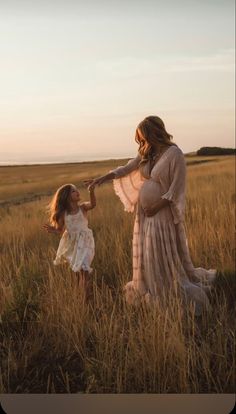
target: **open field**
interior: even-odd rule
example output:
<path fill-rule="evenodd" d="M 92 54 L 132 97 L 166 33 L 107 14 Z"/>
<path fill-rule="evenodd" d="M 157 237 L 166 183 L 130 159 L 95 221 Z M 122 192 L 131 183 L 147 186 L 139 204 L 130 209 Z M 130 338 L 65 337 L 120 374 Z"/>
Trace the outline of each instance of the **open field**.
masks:
<path fill-rule="evenodd" d="M 93 263 L 94 273 L 93 299 L 90 305 L 84 305 L 72 273 L 65 267 L 54 267 L 52 262 L 59 239 L 54 235 L 49 235 L 42 230 L 42 225 L 47 219 L 45 209 L 51 194 L 59 186 L 67 182 L 79 184 L 83 198 L 87 199 L 87 192 L 81 183 L 84 179 L 97 176 L 125 162 L 120 160 L 61 165 L 9 167 L 0 167 L 0 276 L 0 393 L 68 393 L 75 392 L 98 393 L 233 393 L 235 381 L 235 316 L 235 240 L 234 236 L 235 216 L 235 184 L 234 180 L 235 158 L 231 156 L 217 157 L 187 157 L 188 170 L 186 210 L 186 226 L 191 257 L 195 266 L 218 269 L 218 275 L 210 297 L 212 310 L 196 320 L 191 309 L 184 310 L 179 298 L 170 297 L 168 309 L 141 307 L 137 309 L 128 307 L 123 300 L 122 287 L 131 277 L 132 270 L 131 251 L 133 215 L 125 213 L 110 183 L 97 189 L 97 206 L 90 214 L 90 226 L 93 230 L 96 244 L 96 255 Z"/>
<path fill-rule="evenodd" d="M 105 173 L 110 169 L 114 168 L 119 165 L 123 165 L 127 160 L 109 160 L 105 161 L 64 164 L 53 164 L 26 166 L 0 166 L 0 205 L 16 203 L 28 200 L 53 193 L 57 187 L 67 182 L 71 182 L 78 184 L 88 177 L 92 178 Z M 187 165 L 191 165 L 200 163 L 211 162 L 218 159 L 222 161 L 222 156 L 214 157 L 202 157 L 192 156 L 186 158 Z M 223 159 L 232 159 L 232 157 L 223 157 Z"/>

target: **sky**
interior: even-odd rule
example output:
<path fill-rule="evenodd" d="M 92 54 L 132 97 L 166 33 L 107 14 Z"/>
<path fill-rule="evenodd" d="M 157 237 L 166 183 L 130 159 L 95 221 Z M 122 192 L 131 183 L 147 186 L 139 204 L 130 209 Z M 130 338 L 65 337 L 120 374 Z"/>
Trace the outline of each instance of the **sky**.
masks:
<path fill-rule="evenodd" d="M 55 161 L 61 159 L 69 161 L 136 156 L 137 146 L 134 139 L 136 126 L 147 115 L 158 115 L 163 119 L 167 129 L 184 153 L 194 151 L 203 146 L 234 147 L 234 0 L 142 0 L 96 1 L 86 0 L 8 1 L 0 0 L 0 54 L 1 58 L 0 73 L 0 162 Z"/>

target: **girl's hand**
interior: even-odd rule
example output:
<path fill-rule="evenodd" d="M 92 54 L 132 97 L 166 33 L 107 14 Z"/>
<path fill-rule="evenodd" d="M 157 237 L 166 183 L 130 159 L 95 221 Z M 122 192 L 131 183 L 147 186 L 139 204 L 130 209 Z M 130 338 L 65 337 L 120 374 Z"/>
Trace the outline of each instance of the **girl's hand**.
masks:
<path fill-rule="evenodd" d="M 43 227 L 48 233 L 57 233 L 57 229 L 54 229 L 56 228 L 47 224 L 44 224 Z"/>
<path fill-rule="evenodd" d="M 88 191 L 91 193 L 92 192 L 94 192 L 95 188 L 95 184 L 91 183 L 88 187 Z"/>

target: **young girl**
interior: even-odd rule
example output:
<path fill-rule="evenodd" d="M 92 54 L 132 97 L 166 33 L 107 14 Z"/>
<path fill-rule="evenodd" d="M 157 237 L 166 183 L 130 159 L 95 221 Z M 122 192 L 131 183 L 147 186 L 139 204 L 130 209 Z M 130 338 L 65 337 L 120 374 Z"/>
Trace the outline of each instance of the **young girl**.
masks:
<path fill-rule="evenodd" d="M 59 234 L 63 233 L 59 244 L 54 263 L 56 265 L 66 262 L 68 263 L 72 271 L 78 274 L 79 278 L 79 283 L 87 297 L 89 286 L 89 274 L 93 271 L 90 266 L 94 256 L 94 240 L 92 230 L 88 228 L 87 211 L 93 209 L 96 205 L 96 199 L 94 191 L 95 186 L 91 184 L 88 188 L 90 195 L 90 201 L 79 203 L 80 199 L 80 193 L 76 186 L 72 184 L 66 184 L 59 188 L 56 192 L 49 206 L 50 210 L 50 225 L 45 223 L 44 227 L 48 233 L 52 233 Z"/>

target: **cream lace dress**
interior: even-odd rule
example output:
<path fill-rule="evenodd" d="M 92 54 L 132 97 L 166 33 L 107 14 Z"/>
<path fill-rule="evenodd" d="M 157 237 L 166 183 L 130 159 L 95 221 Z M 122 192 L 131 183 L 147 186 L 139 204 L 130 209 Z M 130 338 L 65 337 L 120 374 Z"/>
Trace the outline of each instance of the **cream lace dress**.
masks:
<path fill-rule="evenodd" d="M 136 302 L 137 297 L 143 296 L 147 302 L 157 301 L 164 296 L 165 292 L 177 286 L 187 299 L 195 304 L 195 314 L 200 315 L 204 307 L 210 305 L 206 292 L 209 288 L 216 275 L 216 269 L 207 270 L 200 267 L 194 268 L 190 257 L 184 223 L 185 188 L 186 170 L 184 155 L 178 146 L 172 145 L 165 152 L 156 163 L 150 172 L 149 161 L 140 165 L 141 157 L 139 153 L 135 159 L 129 161 L 127 165 L 119 167 L 112 171 L 116 177 L 113 182 L 115 191 L 120 198 L 126 211 L 132 212 L 136 205 L 136 212 L 133 235 L 133 278 L 125 287 L 126 300 L 130 303 Z M 163 198 L 170 201 L 170 205 L 163 208 L 152 217 L 145 216 L 142 207 L 151 206 Z"/>
<path fill-rule="evenodd" d="M 84 215 L 80 207 L 77 214 L 69 214 L 65 213 L 65 230 L 60 241 L 54 262 L 55 265 L 61 264 L 67 262 L 74 273 L 75 272 L 79 272 L 81 270 L 89 271 L 87 272 L 92 273 L 92 269 L 90 266 L 94 256 L 94 240 L 92 230 L 88 228 L 88 220 Z"/>

